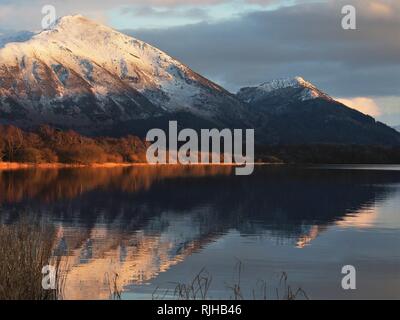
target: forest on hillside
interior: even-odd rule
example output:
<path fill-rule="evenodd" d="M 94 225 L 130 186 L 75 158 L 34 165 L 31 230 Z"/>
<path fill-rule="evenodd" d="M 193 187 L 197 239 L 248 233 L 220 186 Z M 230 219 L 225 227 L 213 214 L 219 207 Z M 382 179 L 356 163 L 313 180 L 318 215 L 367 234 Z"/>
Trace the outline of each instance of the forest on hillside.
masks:
<path fill-rule="evenodd" d="M 7 162 L 34 163 L 55 163 L 78 164 L 105 163 L 109 162 L 116 163 L 130 163 L 145 162 L 146 144 L 140 139 L 134 136 L 128 136 L 121 138 L 109 138 L 105 137 L 93 138 L 83 136 L 73 131 L 63 131 L 47 126 L 42 126 L 34 131 L 24 131 L 14 126 L 0 126 L 0 161 Z"/>

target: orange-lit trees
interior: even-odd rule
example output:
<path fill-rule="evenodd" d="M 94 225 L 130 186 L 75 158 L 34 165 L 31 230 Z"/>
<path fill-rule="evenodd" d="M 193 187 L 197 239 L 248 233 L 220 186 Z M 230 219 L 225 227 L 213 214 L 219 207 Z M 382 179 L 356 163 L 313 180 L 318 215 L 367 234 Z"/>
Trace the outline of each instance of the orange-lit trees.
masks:
<path fill-rule="evenodd" d="M 22 131 L 18 128 L 14 126 L 3 126 L 1 127 L 0 128 L 0 135 L 5 145 L 5 157 L 6 157 L 8 161 L 14 161 L 15 155 L 18 150 L 23 146 L 23 135 Z"/>
<path fill-rule="evenodd" d="M 5 155 L 5 142 L 2 136 L 0 136 L 0 162 L 4 160 L 3 159 Z"/>

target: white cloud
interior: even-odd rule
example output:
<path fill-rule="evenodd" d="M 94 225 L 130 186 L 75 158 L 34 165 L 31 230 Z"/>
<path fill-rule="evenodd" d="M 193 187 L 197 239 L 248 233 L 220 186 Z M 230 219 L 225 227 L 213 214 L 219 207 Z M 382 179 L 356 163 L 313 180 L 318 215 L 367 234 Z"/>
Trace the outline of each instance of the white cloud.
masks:
<path fill-rule="evenodd" d="M 366 97 L 356 97 L 352 98 L 337 98 L 336 100 L 344 104 L 349 107 L 374 117 L 379 116 L 380 116 L 382 112 L 380 108 L 374 99 Z"/>

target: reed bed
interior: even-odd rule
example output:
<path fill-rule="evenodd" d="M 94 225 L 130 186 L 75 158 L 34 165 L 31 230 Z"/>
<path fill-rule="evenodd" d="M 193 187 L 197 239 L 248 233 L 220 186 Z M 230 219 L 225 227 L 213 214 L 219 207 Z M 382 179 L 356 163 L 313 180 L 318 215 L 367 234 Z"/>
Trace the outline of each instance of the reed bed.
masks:
<path fill-rule="evenodd" d="M 274 290 L 268 290 L 273 288 L 267 285 L 267 281 L 259 281 L 257 288 L 253 289 L 250 295 L 244 294 L 242 288 L 242 280 L 243 264 L 239 260 L 235 268 L 236 269 L 233 283 L 227 285 L 227 295 L 226 299 L 233 300 L 297 300 L 301 299 L 306 300 L 310 300 L 307 294 L 301 287 L 293 288 L 289 283 L 287 272 L 284 272 L 280 275 L 279 284 Z M 212 281 L 212 275 L 204 268 L 188 283 L 172 283 L 176 287 L 172 290 L 162 290 L 157 287 L 152 294 L 152 300 L 174 299 L 181 300 L 213 300 L 213 297 L 209 294 Z M 273 295 L 267 293 L 273 291 L 276 293 Z"/>
<path fill-rule="evenodd" d="M 57 300 L 62 298 L 63 285 L 65 281 L 65 275 L 62 274 L 61 259 L 52 257 L 54 243 L 56 235 L 54 227 L 26 217 L 21 217 L 18 223 L 11 225 L 0 225 L 0 300 Z M 56 278 L 56 285 L 54 289 L 48 290 L 43 289 L 42 284 L 43 277 L 42 268 L 47 265 L 51 265 L 55 268 Z"/>

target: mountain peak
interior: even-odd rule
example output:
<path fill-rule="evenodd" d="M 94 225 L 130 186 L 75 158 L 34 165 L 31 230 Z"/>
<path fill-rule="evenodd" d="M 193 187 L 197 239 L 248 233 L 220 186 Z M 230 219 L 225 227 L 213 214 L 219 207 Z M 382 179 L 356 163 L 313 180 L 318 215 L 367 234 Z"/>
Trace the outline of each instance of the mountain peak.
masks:
<path fill-rule="evenodd" d="M 19 116 L 19 123 L 51 123 L 56 126 L 63 125 L 70 121 L 77 128 L 84 128 L 100 123 L 106 127 L 122 121 L 144 119 L 176 112 L 186 112 L 217 123 L 225 123 L 227 110 L 232 111 L 231 121 L 238 121 L 246 112 L 244 105 L 220 87 L 199 75 L 166 53 L 144 42 L 80 15 L 60 17 L 51 28 L 43 31 L 24 42 L 13 42 L 0 49 L 0 115 L 5 114 L 10 118 Z"/>
<path fill-rule="evenodd" d="M 72 15 L 69 15 L 63 16 L 57 19 L 55 23 L 55 28 L 57 28 L 59 26 L 73 25 L 80 24 L 96 24 L 100 25 L 100 24 L 80 14 L 76 14 Z"/>
<path fill-rule="evenodd" d="M 55 23 L 48 29 L 43 30 L 40 34 L 45 34 L 64 33 L 64 37 L 71 33 L 76 36 L 76 32 L 90 33 L 94 33 L 104 31 L 111 32 L 116 31 L 100 23 L 90 19 L 84 16 L 79 14 L 74 14 L 76 15 L 71 15 L 63 16 L 57 19 Z"/>
<path fill-rule="evenodd" d="M 74 14 L 70 15 L 67 15 L 63 16 L 58 19 L 60 21 L 74 21 L 81 20 L 91 21 L 90 19 L 80 14 Z"/>
<path fill-rule="evenodd" d="M 274 94 L 287 89 L 297 89 L 296 92 L 301 91 L 296 94 L 301 101 L 311 100 L 319 98 L 330 100 L 333 99 L 320 90 L 313 84 L 302 77 L 297 76 L 292 78 L 286 78 L 276 79 L 271 81 L 265 82 L 258 86 L 250 88 L 242 88 L 238 94 L 244 96 L 249 90 L 259 92 L 256 94 L 252 94 L 252 100 L 255 97 L 261 97 L 265 95 Z"/>
<path fill-rule="evenodd" d="M 317 87 L 310 82 L 306 81 L 303 77 L 297 76 L 292 78 L 288 78 L 274 79 L 274 80 L 263 83 L 258 88 L 268 92 L 270 92 L 276 90 L 288 88 L 303 88 L 314 89 L 318 90 Z"/>

